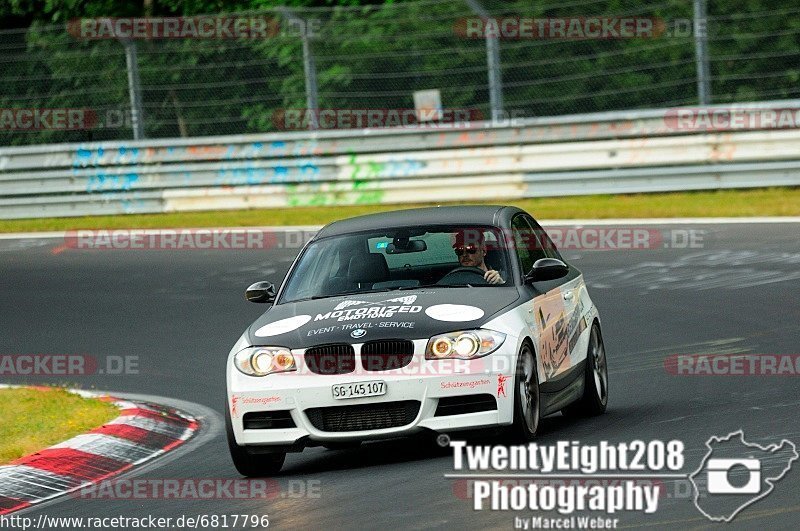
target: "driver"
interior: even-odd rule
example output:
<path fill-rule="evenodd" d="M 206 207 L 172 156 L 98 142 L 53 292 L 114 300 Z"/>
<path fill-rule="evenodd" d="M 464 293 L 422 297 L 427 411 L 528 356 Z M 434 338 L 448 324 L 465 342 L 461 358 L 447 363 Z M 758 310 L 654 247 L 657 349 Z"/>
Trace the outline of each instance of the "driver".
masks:
<path fill-rule="evenodd" d="M 483 231 L 478 230 L 474 231 L 460 231 L 455 233 L 453 247 L 461 267 L 475 267 L 484 271 L 484 279 L 490 284 L 499 284 L 504 283 L 504 280 L 498 271 L 489 268 L 485 262 L 487 252 L 484 238 Z"/>

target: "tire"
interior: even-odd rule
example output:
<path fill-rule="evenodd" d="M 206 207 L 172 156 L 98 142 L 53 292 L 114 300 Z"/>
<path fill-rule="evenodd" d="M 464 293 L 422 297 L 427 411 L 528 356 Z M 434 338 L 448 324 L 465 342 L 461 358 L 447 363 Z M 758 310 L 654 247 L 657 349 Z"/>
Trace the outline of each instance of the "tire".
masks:
<path fill-rule="evenodd" d="M 539 424 L 541 411 L 537 365 L 535 356 L 531 347 L 527 343 L 522 346 L 518 358 L 514 383 L 514 420 L 511 430 L 511 438 L 515 441 L 529 442 L 535 439 Z"/>
<path fill-rule="evenodd" d="M 247 447 L 240 446 L 235 442 L 229 408 L 226 400 L 225 419 L 226 429 L 228 445 L 232 461 L 237 471 L 242 475 L 248 477 L 265 477 L 274 475 L 280 472 L 285 460 L 286 452 L 279 451 L 270 453 L 251 453 Z"/>
<path fill-rule="evenodd" d="M 608 400 L 608 373 L 604 345 L 599 326 L 595 323 L 592 327 L 587 353 L 584 391 L 582 397 L 562 410 L 562 414 L 569 416 L 594 416 L 602 414 L 606 411 Z"/>

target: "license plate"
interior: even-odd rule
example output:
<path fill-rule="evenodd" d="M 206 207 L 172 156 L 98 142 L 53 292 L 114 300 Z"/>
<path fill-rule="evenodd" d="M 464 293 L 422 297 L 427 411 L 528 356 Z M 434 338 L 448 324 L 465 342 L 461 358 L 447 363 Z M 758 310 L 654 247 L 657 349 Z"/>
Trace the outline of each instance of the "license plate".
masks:
<path fill-rule="evenodd" d="M 384 395 L 387 391 L 387 384 L 383 381 L 370 381 L 364 382 L 342 384 L 332 385 L 333 399 L 342 399 L 357 398 Z"/>

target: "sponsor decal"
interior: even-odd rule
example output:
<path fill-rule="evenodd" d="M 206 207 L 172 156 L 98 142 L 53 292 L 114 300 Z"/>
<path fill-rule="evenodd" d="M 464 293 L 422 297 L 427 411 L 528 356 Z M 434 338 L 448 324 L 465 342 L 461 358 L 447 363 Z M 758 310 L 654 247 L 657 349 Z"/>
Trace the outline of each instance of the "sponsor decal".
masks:
<path fill-rule="evenodd" d="M 418 313 L 422 311 L 422 307 L 418 305 L 413 305 L 417 297 L 416 295 L 408 295 L 410 296 L 399 297 L 373 302 L 358 300 L 346 300 L 336 305 L 333 311 L 315 315 L 314 321 L 322 321 L 331 319 L 335 319 L 339 322 L 352 320 L 369 319 L 386 319 L 400 313 Z M 355 306 L 360 306 L 357 308 L 352 308 Z M 367 304 L 371 306 L 362 306 Z"/>
<path fill-rule="evenodd" d="M 417 295 L 409 295 L 375 302 L 372 302 L 360 300 L 346 300 L 341 302 L 334 307 L 334 310 L 342 310 L 354 306 L 358 306 L 370 304 L 375 305 L 385 305 L 389 303 L 401 303 L 405 305 L 411 305 L 417 300 Z"/>
<path fill-rule="evenodd" d="M 588 326 L 584 313 L 585 309 L 582 298 L 576 293 L 575 297 L 576 297 L 578 301 L 568 324 L 568 332 L 569 336 L 568 351 L 571 353 L 574 349 L 581 334 Z M 583 285 L 582 285 L 574 291 L 579 293 Z"/>
<path fill-rule="evenodd" d="M 284 334 L 295 330 L 303 326 L 311 320 L 311 315 L 300 315 L 273 322 L 263 326 L 256 331 L 253 335 L 260 337 L 269 337 Z"/>
<path fill-rule="evenodd" d="M 370 322 L 350 323 L 339 325 L 333 325 L 310 330 L 305 333 L 307 337 L 315 336 L 329 333 L 340 330 L 344 331 L 349 330 L 376 328 L 414 329 L 416 323 L 412 321 L 380 321 L 378 322 Z M 364 336 L 353 336 L 351 331 L 351 337 L 361 337 Z"/>
<path fill-rule="evenodd" d="M 565 288 L 557 289 L 551 294 L 544 295 L 534 300 L 534 306 L 541 332 L 539 340 L 539 350 L 546 378 L 550 378 L 569 367 L 569 355 L 575 347 L 582 333 L 589 326 L 585 314 L 586 309 L 582 295 L 585 285 L 581 282 L 572 290 L 575 304 L 573 309 L 568 308 L 564 301 L 563 295 Z"/>
<path fill-rule="evenodd" d="M 238 416 L 238 405 L 239 397 L 235 395 L 231 395 L 231 413 L 232 417 L 237 418 Z"/>
<path fill-rule="evenodd" d="M 414 328 L 415 322 L 399 322 L 386 321 L 377 323 L 378 328 L 405 328 L 410 329 Z"/>
<path fill-rule="evenodd" d="M 443 389 L 466 388 L 472 389 L 479 386 L 484 386 L 490 384 L 490 380 L 485 378 L 481 379 L 468 381 L 462 381 L 440 382 L 440 388 Z"/>
<path fill-rule="evenodd" d="M 243 397 L 233 394 L 231 397 L 231 415 L 234 419 L 238 417 L 239 408 L 239 404 L 250 405 L 266 405 L 274 403 L 281 402 L 282 398 L 278 396 L 260 397 Z"/>
<path fill-rule="evenodd" d="M 429 307 L 425 311 L 426 315 L 436 320 L 448 322 L 460 322 L 473 321 L 481 318 L 484 314 L 483 310 L 475 306 L 452 304 L 440 304 Z"/>
<path fill-rule="evenodd" d="M 245 397 L 242 399 L 242 403 L 252 405 L 252 404 L 263 405 L 279 402 L 282 400 L 280 396 L 271 396 L 267 397 Z"/>
<path fill-rule="evenodd" d="M 539 323 L 541 330 L 539 341 L 539 350 L 545 374 L 548 379 L 567 368 L 568 362 L 568 345 L 567 326 L 564 301 L 561 289 L 556 289 L 553 293 L 537 298 L 534 302 L 534 307 L 539 318 Z"/>
<path fill-rule="evenodd" d="M 498 399 L 500 396 L 507 397 L 505 387 L 506 381 L 511 377 L 500 374 L 498 375 L 497 394 Z"/>

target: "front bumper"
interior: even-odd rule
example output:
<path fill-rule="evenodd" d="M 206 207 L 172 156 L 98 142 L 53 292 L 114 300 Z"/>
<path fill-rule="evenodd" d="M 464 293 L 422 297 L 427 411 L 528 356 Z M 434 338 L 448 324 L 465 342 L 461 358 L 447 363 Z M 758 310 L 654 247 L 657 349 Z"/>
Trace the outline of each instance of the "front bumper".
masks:
<path fill-rule="evenodd" d="M 228 404 L 235 438 L 238 445 L 302 446 L 306 444 L 387 438 L 411 434 L 424 430 L 446 433 L 461 430 L 510 424 L 513 419 L 513 370 L 515 366 L 516 338 L 507 337 L 503 345 L 492 354 L 473 360 L 425 360 L 423 353 L 428 340 L 414 340 L 414 357 L 411 363 L 403 368 L 385 371 L 368 371 L 361 368 L 360 344 L 353 345 L 356 353 L 356 372 L 339 375 L 312 374 L 304 362 L 304 349 L 293 350 L 299 371 L 258 377 L 247 376 L 236 370 L 229 356 L 227 369 L 228 383 Z M 349 425 L 346 431 L 330 430 L 320 419 L 323 412 L 333 410 L 325 408 L 337 408 L 337 420 L 358 413 L 360 423 L 372 415 L 386 415 L 395 419 L 391 427 L 372 429 L 351 429 L 359 423 Z M 386 394 L 380 396 L 344 399 L 334 399 L 331 387 L 335 384 L 376 381 L 386 382 Z M 466 396 L 481 395 L 484 405 L 494 399 L 495 409 L 464 413 L 456 408 L 442 408 L 437 412 L 441 398 Z M 244 428 L 244 415 L 282 411 L 281 416 L 290 417 L 292 426 L 263 429 Z M 404 413 L 398 413 L 399 404 L 404 404 Z M 344 406 L 360 406 L 353 408 L 340 409 Z M 458 403 L 455 398 L 447 403 Z"/>

